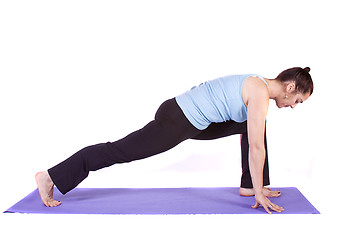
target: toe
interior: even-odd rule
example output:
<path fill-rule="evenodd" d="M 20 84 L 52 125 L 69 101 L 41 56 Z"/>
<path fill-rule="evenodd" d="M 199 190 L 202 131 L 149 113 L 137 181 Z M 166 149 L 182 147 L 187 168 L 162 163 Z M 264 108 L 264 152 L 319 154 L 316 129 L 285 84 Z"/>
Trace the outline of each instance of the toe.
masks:
<path fill-rule="evenodd" d="M 276 191 L 274 191 L 273 193 L 272 191 L 272 196 L 275 197 L 279 197 L 280 195 L 280 193 Z"/>
<path fill-rule="evenodd" d="M 53 200 L 51 204 L 51 207 L 55 207 L 60 205 L 60 201 Z"/>

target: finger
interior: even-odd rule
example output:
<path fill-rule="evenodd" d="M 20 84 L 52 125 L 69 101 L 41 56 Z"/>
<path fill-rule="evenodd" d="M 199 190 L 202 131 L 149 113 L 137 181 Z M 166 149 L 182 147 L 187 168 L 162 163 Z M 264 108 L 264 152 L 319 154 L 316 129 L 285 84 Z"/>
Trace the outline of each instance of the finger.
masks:
<path fill-rule="evenodd" d="M 260 204 L 257 202 L 256 203 L 254 206 L 250 206 L 255 209 L 259 207 Z"/>
<path fill-rule="evenodd" d="M 284 209 L 284 208 L 280 206 L 275 204 L 276 208 L 283 211 Z"/>
<path fill-rule="evenodd" d="M 275 204 L 271 204 L 270 207 L 273 211 L 280 212 L 284 211 L 285 210 L 281 207 Z"/>
<path fill-rule="evenodd" d="M 267 208 L 269 207 L 263 206 L 266 211 L 270 214 L 272 214 L 270 210 Z"/>

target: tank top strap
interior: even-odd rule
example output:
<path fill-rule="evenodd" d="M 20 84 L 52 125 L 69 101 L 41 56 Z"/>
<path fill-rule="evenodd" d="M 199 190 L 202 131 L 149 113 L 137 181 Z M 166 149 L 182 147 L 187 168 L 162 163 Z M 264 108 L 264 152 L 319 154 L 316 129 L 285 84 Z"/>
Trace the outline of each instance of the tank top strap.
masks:
<path fill-rule="evenodd" d="M 269 87 L 265 79 L 261 76 L 257 74 L 253 75 L 257 77 L 258 77 L 262 80 L 263 80 L 267 87 L 269 88 Z"/>

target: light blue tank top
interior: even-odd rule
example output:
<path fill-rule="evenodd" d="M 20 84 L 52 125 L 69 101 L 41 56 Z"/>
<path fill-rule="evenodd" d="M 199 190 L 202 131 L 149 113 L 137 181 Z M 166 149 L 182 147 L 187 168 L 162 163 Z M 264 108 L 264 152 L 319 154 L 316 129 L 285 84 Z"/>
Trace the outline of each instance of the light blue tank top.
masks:
<path fill-rule="evenodd" d="M 256 76 L 263 80 L 267 86 L 268 86 L 264 78 L 256 74 L 248 74 L 246 75 L 232 75 L 219 78 L 203 83 L 180 95 L 175 98 L 177 102 L 184 114 L 194 127 L 200 130 L 204 130 L 212 123 L 224 122 L 230 120 L 241 123 L 247 120 L 247 108 L 242 97 L 242 90 L 244 81 L 251 76 Z"/>

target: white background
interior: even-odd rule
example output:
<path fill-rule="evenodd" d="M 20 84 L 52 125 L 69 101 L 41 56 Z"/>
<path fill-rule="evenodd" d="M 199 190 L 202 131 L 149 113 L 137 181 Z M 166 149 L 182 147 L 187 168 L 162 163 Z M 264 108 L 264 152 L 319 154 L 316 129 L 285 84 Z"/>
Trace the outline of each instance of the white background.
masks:
<path fill-rule="evenodd" d="M 5 210 L 36 188 L 34 176 L 37 171 L 48 169 L 83 147 L 101 142 L 114 141 L 143 126 L 152 119 L 159 105 L 165 100 L 180 94 L 204 81 L 231 74 L 257 73 L 272 79 L 283 70 L 295 66 L 310 67 L 314 85 L 314 93 L 309 100 L 293 109 L 278 109 L 272 102 L 269 111 L 267 128 L 271 182 L 274 187 L 296 186 L 322 214 L 317 216 L 227 216 L 69 216 L 0 214 L 2 233 L 24 236 L 51 234 L 49 238 L 77 237 L 122 237 L 131 238 L 150 237 L 189 239 L 212 237 L 227 239 L 256 236 L 280 238 L 301 238 L 313 235 L 344 236 L 353 237 L 359 197 L 357 186 L 359 159 L 357 145 L 359 110 L 357 105 L 359 82 L 358 66 L 359 62 L 358 5 L 357 1 L 278 1 L 144 1 L 1 1 L 0 6 L 0 133 L 1 189 L 0 212 Z M 241 174 L 239 136 L 212 141 L 186 141 L 173 150 L 146 160 L 115 166 L 93 173 L 78 187 L 196 187 L 239 186 Z"/>

